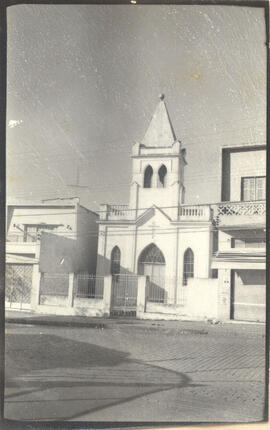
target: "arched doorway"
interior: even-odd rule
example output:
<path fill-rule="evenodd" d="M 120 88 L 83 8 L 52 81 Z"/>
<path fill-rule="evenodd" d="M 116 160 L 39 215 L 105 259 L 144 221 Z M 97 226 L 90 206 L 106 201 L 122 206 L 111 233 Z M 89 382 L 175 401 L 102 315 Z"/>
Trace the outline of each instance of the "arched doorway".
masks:
<path fill-rule="evenodd" d="M 145 248 L 141 253 L 138 260 L 138 275 L 144 275 L 149 276 L 149 282 L 147 295 L 149 301 L 158 302 L 164 302 L 165 298 L 165 272 L 166 264 L 164 256 L 160 249 L 156 245 L 152 243 Z"/>

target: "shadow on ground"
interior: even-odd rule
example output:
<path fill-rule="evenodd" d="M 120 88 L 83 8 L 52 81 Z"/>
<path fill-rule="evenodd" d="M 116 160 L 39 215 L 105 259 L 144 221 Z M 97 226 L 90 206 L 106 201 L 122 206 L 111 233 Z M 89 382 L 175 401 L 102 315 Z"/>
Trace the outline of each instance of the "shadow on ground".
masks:
<path fill-rule="evenodd" d="M 183 387 L 190 385 L 190 379 L 182 373 L 170 370 L 138 360 L 131 360 L 128 353 L 75 340 L 65 339 L 59 336 L 46 334 L 9 334 L 6 338 L 6 353 L 8 358 L 6 365 L 5 417 L 9 419 L 22 420 L 69 420 L 110 406 L 122 404 L 146 395 Z"/>

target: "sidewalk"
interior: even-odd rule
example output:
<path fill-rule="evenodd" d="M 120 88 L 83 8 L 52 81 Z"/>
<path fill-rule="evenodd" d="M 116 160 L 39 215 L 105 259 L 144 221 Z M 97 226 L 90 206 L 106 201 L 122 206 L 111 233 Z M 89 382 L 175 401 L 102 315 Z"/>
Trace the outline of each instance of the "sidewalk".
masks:
<path fill-rule="evenodd" d="M 59 326 L 74 326 L 81 327 L 100 328 L 104 328 L 107 324 L 108 320 L 104 318 L 79 316 L 68 316 L 45 314 L 37 314 L 29 312 L 17 311 L 5 309 L 5 319 L 6 323 L 38 325 Z"/>
<path fill-rule="evenodd" d="M 161 330 L 170 333 L 174 332 L 180 335 L 206 335 L 218 332 L 223 334 L 234 335 L 242 334 L 260 336 L 265 336 L 265 324 L 238 322 L 229 322 L 216 324 L 212 324 L 208 322 L 200 321 L 189 321 L 141 320 L 134 318 L 123 317 L 115 318 L 90 317 L 82 316 L 68 316 L 45 314 L 37 314 L 29 312 L 18 311 L 6 309 L 5 314 L 5 323 L 54 326 L 71 327 L 84 327 L 100 329 L 110 329 L 119 326 L 144 330 L 157 332 Z"/>

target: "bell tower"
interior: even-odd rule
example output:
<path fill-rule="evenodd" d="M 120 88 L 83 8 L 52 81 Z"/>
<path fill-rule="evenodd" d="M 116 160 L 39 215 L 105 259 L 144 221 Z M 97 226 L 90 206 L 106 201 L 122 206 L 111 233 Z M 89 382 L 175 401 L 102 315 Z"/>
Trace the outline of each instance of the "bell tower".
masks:
<path fill-rule="evenodd" d="M 134 208 L 137 217 L 153 205 L 160 207 L 167 215 L 173 219 L 177 219 L 178 213 L 178 206 L 184 202 L 184 180 L 185 152 L 180 141 L 176 139 L 164 99 L 164 95 L 162 95 L 142 141 L 134 144 L 132 150 L 132 180 L 130 190 L 130 208 Z"/>

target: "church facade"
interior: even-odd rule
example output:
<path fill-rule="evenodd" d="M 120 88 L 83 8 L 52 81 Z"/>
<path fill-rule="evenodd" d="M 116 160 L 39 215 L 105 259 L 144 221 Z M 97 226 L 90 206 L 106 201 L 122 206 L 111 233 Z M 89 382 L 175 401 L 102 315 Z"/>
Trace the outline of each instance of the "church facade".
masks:
<path fill-rule="evenodd" d="M 212 221 L 212 211 L 210 205 L 185 205 L 184 173 L 186 162 L 186 152 L 180 141 L 176 138 L 165 103 L 162 97 L 153 116 L 146 133 L 141 143 L 135 143 L 132 149 L 132 179 L 130 187 L 130 198 L 129 205 L 101 205 L 100 213 L 97 270 L 97 275 L 108 275 L 125 274 L 130 277 L 135 274 L 148 276 L 153 287 L 149 294 L 153 296 L 151 301 L 175 306 L 183 304 L 183 295 L 190 278 L 203 279 L 211 279 L 211 257 L 213 249 L 213 236 L 215 228 Z"/>

